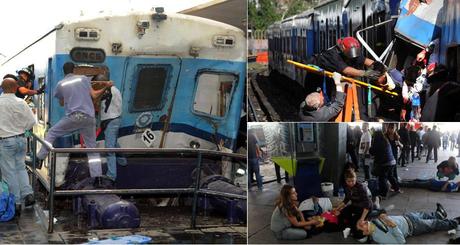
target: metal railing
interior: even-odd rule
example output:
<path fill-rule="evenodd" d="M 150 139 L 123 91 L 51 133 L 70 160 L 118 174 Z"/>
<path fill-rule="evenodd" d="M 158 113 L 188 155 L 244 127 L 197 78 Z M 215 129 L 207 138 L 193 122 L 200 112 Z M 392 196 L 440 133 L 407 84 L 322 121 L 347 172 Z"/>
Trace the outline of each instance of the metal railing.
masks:
<path fill-rule="evenodd" d="M 32 132 L 32 171 L 34 175 L 39 180 L 49 193 L 48 198 L 48 206 L 49 210 L 48 217 L 48 233 L 52 233 L 54 226 L 54 200 L 56 196 L 74 196 L 92 194 L 179 194 L 184 193 L 193 194 L 191 226 L 192 230 L 196 228 L 196 216 L 198 200 L 200 194 L 246 200 L 248 196 L 201 189 L 200 186 L 202 163 L 203 156 L 208 157 L 227 157 L 246 162 L 246 155 L 233 153 L 228 153 L 210 150 L 173 148 L 165 149 L 143 148 L 55 148 Z M 55 186 L 56 182 L 56 155 L 59 153 L 133 153 L 142 154 L 151 153 L 161 155 L 196 156 L 196 165 L 195 182 L 193 188 L 169 188 L 153 189 L 149 188 L 139 189 L 108 189 L 86 190 L 56 190 Z M 42 147 L 46 147 L 49 151 L 48 156 L 50 161 L 49 170 L 49 181 L 38 172 L 35 167 L 37 150 L 37 141 L 41 143 Z M 35 178 L 32 178 L 32 184 L 35 188 Z M 231 164 L 236 164 L 233 160 Z"/>

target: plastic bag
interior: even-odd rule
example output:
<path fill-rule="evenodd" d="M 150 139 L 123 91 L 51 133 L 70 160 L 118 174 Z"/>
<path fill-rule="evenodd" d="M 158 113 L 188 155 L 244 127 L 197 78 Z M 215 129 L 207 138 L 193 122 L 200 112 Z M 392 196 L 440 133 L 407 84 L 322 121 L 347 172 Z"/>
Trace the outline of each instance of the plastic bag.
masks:
<path fill-rule="evenodd" d="M 14 217 L 15 213 L 15 196 L 11 193 L 9 193 L 8 187 L 6 183 L 2 180 L 0 183 L 0 192 L 1 190 L 0 199 L 0 222 L 6 222 L 10 220 Z"/>

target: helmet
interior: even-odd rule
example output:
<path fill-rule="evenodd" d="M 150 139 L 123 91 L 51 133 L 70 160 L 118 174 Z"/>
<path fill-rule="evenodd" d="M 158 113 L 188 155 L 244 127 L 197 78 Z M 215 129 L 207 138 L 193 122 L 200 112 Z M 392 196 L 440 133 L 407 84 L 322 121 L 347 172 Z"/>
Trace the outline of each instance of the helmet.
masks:
<path fill-rule="evenodd" d="M 361 53 L 361 46 L 357 39 L 356 39 L 352 37 L 344 37 L 346 38 L 338 39 L 337 42 L 337 46 L 346 57 L 351 59 L 354 58 L 358 57 Z"/>
<path fill-rule="evenodd" d="M 22 70 L 17 71 L 17 74 L 25 73 L 29 75 L 30 77 L 33 73 L 30 68 L 26 68 L 28 67 L 24 68 L 20 69 Z"/>

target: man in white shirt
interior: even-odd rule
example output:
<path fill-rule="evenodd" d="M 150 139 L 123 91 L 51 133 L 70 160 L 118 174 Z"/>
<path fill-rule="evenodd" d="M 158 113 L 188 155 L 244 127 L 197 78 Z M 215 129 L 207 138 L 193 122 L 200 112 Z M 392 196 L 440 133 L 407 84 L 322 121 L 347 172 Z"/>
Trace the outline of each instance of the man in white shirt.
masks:
<path fill-rule="evenodd" d="M 119 129 L 121 124 L 122 104 L 122 97 L 120 91 L 114 86 L 113 86 L 103 94 L 101 101 L 101 127 L 104 132 L 105 138 L 105 148 L 118 148 L 120 147 L 117 141 L 118 137 Z M 115 153 L 107 153 L 107 165 L 108 169 L 106 175 L 112 182 L 115 182 L 117 175 L 117 163 L 124 166 L 128 163 L 124 157 L 117 157 Z M 95 81 L 109 81 L 109 74 L 105 75 L 99 75 L 95 77 Z"/>
<path fill-rule="evenodd" d="M 362 128 L 363 126 L 363 132 L 361 136 L 359 147 L 359 151 L 360 161 L 362 162 L 363 170 L 364 168 L 365 178 L 366 180 L 370 179 L 370 169 L 369 164 L 366 160 L 366 158 L 369 158 L 369 151 L 371 144 L 372 139 L 371 135 L 369 131 L 369 124 L 367 123 L 363 123 Z"/>
<path fill-rule="evenodd" d="M 16 209 L 19 215 L 22 199 L 24 202 L 25 206 L 32 206 L 35 202 L 31 185 L 30 187 L 29 177 L 25 168 L 26 142 L 25 131 L 31 129 L 36 123 L 35 117 L 30 108 L 25 101 L 15 96 L 18 86 L 17 82 L 11 78 L 7 78 L 2 81 L 1 86 L 4 92 L 0 96 L 0 168 L 2 173 L 2 177 L 7 183 L 11 191 L 15 195 Z"/>

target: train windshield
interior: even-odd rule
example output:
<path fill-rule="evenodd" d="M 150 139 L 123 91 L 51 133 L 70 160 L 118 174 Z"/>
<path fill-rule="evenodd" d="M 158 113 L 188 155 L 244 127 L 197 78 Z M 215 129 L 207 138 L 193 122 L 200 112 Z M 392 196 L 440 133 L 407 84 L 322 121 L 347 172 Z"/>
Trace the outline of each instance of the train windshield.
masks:
<path fill-rule="evenodd" d="M 226 73 L 206 72 L 202 72 L 198 77 L 198 82 L 195 94 L 194 103 L 193 107 L 194 111 L 207 114 L 212 116 L 219 117 L 224 117 L 226 114 L 229 107 L 231 101 L 231 97 L 233 89 L 237 80 L 237 76 L 234 74 Z"/>
<path fill-rule="evenodd" d="M 168 80 L 170 67 L 169 65 L 139 65 L 137 69 L 138 70 L 136 91 L 133 100 L 133 105 L 132 107 L 133 111 L 137 111 L 158 110 L 162 108 L 163 94 L 164 94 L 165 86 Z"/>

